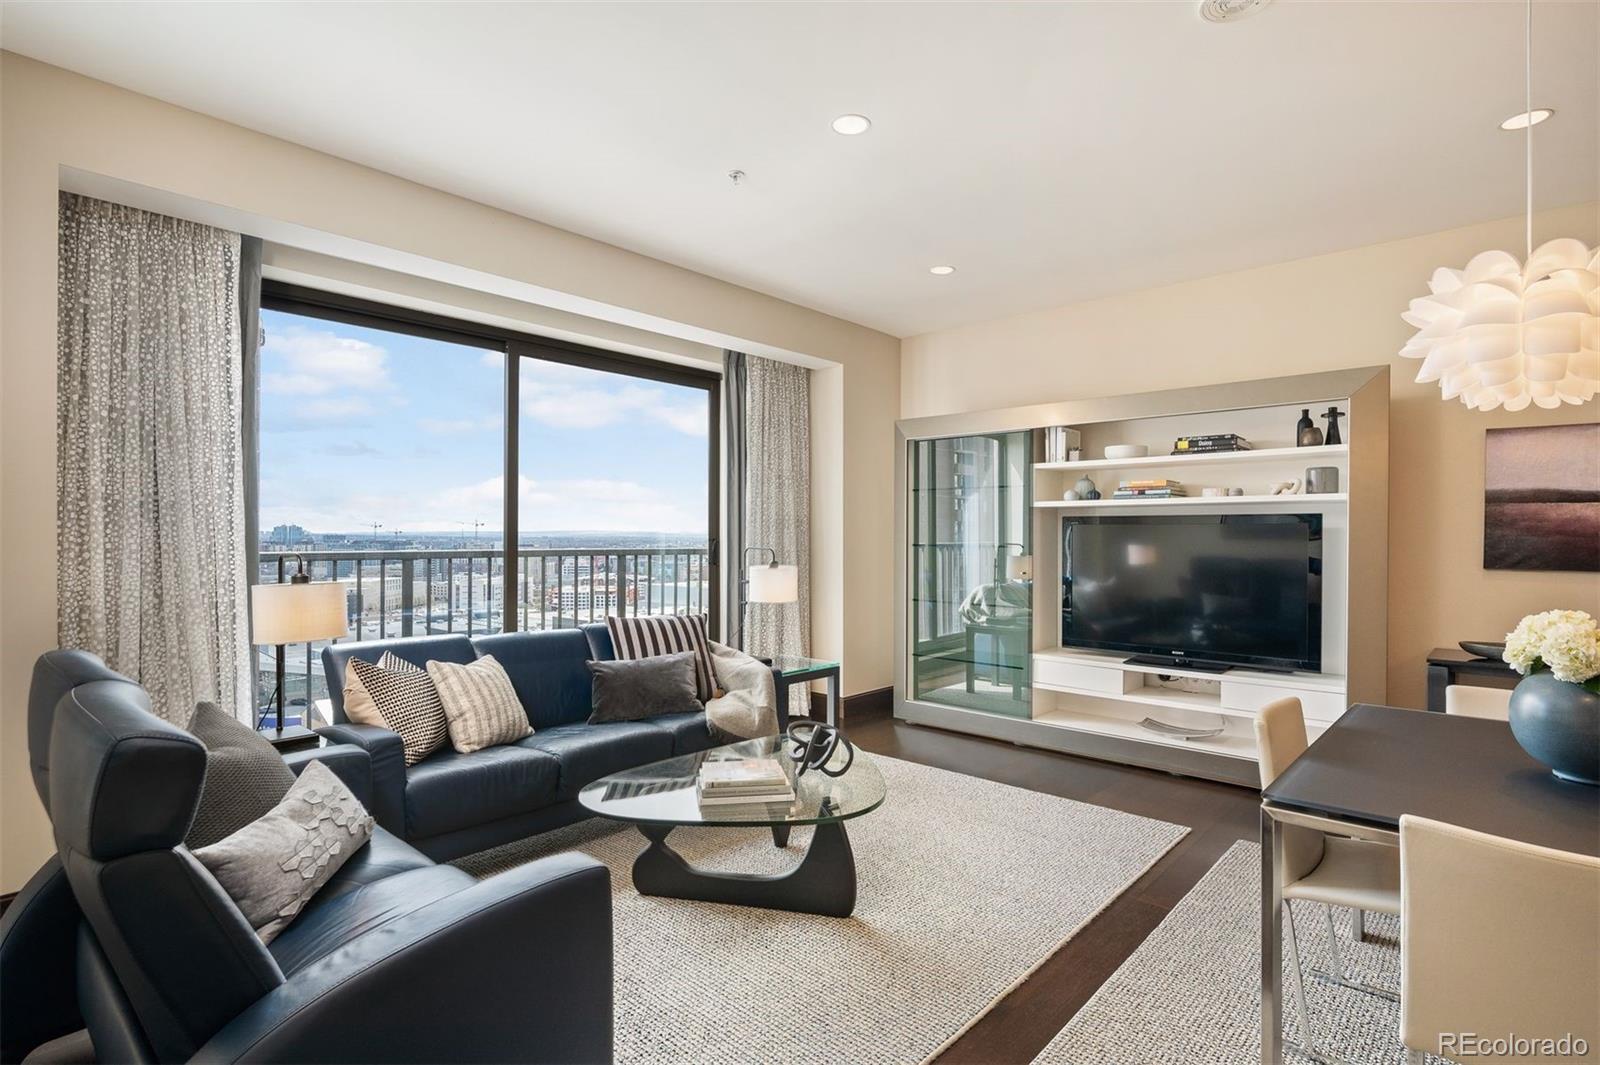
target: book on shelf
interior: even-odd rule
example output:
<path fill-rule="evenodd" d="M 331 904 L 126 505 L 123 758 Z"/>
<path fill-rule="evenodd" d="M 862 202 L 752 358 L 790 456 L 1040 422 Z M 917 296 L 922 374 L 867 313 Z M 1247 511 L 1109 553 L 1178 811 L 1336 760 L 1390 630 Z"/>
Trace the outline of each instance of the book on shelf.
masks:
<path fill-rule="evenodd" d="M 1150 479 L 1140 479 L 1120 480 L 1118 489 L 1175 489 L 1181 487 L 1181 482 L 1165 478 L 1154 478 Z"/>
<path fill-rule="evenodd" d="M 1045 428 L 1045 462 L 1056 463 L 1070 461 L 1071 451 L 1081 449 L 1081 436 L 1078 430 L 1062 426 Z"/>
<path fill-rule="evenodd" d="M 1241 451 L 1252 449 L 1249 441 L 1235 434 L 1211 434 L 1177 437 L 1171 454 L 1176 455 L 1203 452 Z"/>
<path fill-rule="evenodd" d="M 1113 493 L 1112 499 L 1156 499 L 1185 497 L 1186 493 L 1180 490 L 1119 490 Z"/>

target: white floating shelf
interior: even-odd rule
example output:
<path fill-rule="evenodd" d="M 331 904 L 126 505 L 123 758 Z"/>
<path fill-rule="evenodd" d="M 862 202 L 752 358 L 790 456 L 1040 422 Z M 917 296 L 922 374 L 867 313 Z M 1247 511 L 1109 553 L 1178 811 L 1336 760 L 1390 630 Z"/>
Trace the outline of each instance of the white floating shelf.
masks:
<path fill-rule="evenodd" d="M 1183 496 L 1168 498 L 1076 500 L 1036 500 L 1033 504 L 1034 508 L 1051 509 L 1149 508 L 1204 506 L 1225 509 L 1248 505 L 1272 504 L 1277 505 L 1290 505 L 1313 509 L 1329 505 L 1342 505 L 1348 503 L 1348 493 L 1311 493 L 1287 495 L 1203 496 Z"/>
<path fill-rule="evenodd" d="M 1148 467 L 1170 467 L 1182 465 L 1226 465 L 1277 462 L 1288 460 L 1306 460 L 1314 465 L 1321 459 L 1343 460 L 1349 456 L 1348 444 L 1303 447 L 1271 448 L 1241 451 L 1202 453 L 1187 455 L 1155 455 L 1124 459 L 1085 459 L 1077 461 L 1037 463 L 1032 467 L 1037 471 L 1075 471 Z"/>

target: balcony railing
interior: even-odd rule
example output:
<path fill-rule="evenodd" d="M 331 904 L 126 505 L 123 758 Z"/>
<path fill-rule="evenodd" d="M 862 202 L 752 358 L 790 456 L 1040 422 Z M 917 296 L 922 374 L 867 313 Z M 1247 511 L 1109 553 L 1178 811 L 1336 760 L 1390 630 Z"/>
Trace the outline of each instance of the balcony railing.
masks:
<path fill-rule="evenodd" d="M 261 551 L 259 583 L 285 582 L 295 569 L 294 555 L 303 559 L 313 580 L 345 582 L 352 639 L 365 640 L 440 633 L 484 634 L 503 631 L 508 591 L 516 630 L 565 629 L 604 619 L 609 614 L 625 616 L 708 612 L 714 593 L 706 548 L 631 549 L 596 547 L 580 549 L 518 549 L 516 569 L 508 583 L 500 549 Z M 286 671 L 286 724 L 304 721 L 304 710 L 327 695 L 320 663 L 320 649 L 331 640 L 288 647 Z M 260 648 L 257 660 L 258 689 L 264 710 L 271 699 L 275 675 L 275 648 Z"/>

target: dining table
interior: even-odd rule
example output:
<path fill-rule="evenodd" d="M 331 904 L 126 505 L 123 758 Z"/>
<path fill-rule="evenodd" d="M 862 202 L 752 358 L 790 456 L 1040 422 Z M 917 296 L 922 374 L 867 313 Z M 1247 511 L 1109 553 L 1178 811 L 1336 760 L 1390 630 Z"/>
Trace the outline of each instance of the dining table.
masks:
<path fill-rule="evenodd" d="M 1332 724 L 1262 792 L 1261 1062 L 1276 1065 L 1283 1060 L 1282 1009 L 1283 829 L 1287 826 L 1309 827 L 1334 835 L 1399 845 L 1399 821 L 1407 813 L 1519 841 L 1583 855 L 1600 856 L 1600 788 L 1562 780 L 1520 748 L 1506 722 L 1369 704 L 1355 704 Z"/>

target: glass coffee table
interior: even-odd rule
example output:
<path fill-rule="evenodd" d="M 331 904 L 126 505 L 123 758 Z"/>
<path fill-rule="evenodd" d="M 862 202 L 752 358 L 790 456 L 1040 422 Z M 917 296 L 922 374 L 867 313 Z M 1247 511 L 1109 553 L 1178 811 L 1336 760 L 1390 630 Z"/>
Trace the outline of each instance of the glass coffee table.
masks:
<path fill-rule="evenodd" d="M 773 736 L 724 746 L 639 767 L 599 779 L 581 790 L 578 801 L 594 815 L 634 825 L 649 842 L 631 870 L 634 886 L 641 894 L 844 917 L 853 912 L 857 887 L 854 860 L 843 822 L 877 809 L 887 796 L 885 782 L 869 756 L 857 749 L 849 769 L 836 778 L 811 769 L 796 779 L 781 736 Z M 791 827 L 815 825 L 812 842 L 797 866 L 785 873 L 773 875 L 710 872 L 694 868 L 666 843 L 668 835 L 677 827 L 702 826 L 770 829 L 776 846 L 786 847 Z M 709 760 L 776 757 L 795 781 L 796 800 L 781 804 L 700 805 L 696 786 L 700 766 Z M 835 755 L 830 768 L 845 764 L 842 752 Z"/>

